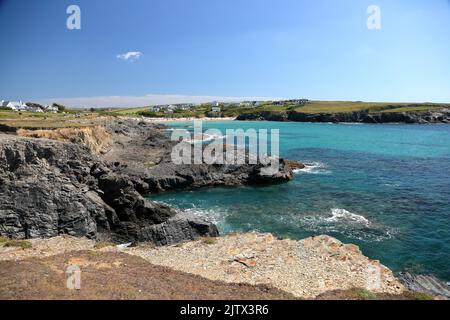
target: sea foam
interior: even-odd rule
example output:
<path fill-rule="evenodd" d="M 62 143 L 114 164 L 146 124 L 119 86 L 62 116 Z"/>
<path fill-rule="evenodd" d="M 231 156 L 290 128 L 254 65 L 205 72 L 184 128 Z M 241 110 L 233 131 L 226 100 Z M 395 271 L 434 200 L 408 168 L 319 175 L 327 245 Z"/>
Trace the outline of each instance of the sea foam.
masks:
<path fill-rule="evenodd" d="M 353 213 L 344 209 L 336 208 L 332 209 L 331 210 L 331 214 L 332 216 L 328 218 L 325 219 L 330 222 L 346 221 L 350 221 L 355 223 L 364 224 L 365 226 L 369 226 L 370 225 L 370 221 L 366 218 L 364 216 Z"/>
<path fill-rule="evenodd" d="M 306 168 L 300 169 L 296 169 L 292 171 L 296 174 L 304 173 L 313 174 L 329 174 L 330 172 L 327 168 L 326 164 L 325 164 L 321 162 L 311 162 L 307 163 L 304 163 L 305 167 Z"/>

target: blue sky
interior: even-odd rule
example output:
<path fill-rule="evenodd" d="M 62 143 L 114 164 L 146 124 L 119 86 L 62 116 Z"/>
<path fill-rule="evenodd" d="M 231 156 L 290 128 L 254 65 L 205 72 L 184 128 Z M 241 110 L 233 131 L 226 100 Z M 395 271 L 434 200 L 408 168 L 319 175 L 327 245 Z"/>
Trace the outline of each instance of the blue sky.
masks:
<path fill-rule="evenodd" d="M 417 101 L 450 102 L 450 0 L 444 0 L 227 0 L 128 0 L 57 0 L 0 0 L 0 98 L 5 99 L 20 99 L 28 101 L 59 100 L 69 104 L 124 105 L 147 104 L 166 100 L 208 97 L 301 97 L 326 100 L 403 101 Z M 382 30 L 369 30 L 366 25 L 368 15 L 365 10 L 373 3 L 381 8 Z M 68 30 L 66 9 L 71 3 L 81 7 L 81 30 Z M 117 58 L 128 52 L 142 52 L 141 56 L 133 61 Z"/>

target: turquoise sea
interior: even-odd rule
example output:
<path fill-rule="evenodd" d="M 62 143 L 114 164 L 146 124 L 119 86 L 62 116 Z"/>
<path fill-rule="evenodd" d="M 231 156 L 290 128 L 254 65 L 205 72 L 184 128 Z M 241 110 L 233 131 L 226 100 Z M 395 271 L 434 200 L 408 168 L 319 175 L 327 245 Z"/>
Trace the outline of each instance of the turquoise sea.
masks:
<path fill-rule="evenodd" d="M 193 191 L 168 193 L 151 197 L 151 199 L 169 204 L 208 218 L 217 223 L 222 234 L 233 231 L 251 231 L 270 232 L 282 237 L 300 239 L 313 235 L 328 234 L 346 242 L 358 244 L 366 255 L 383 263 L 395 271 L 407 270 L 418 273 L 431 273 L 450 282 L 450 125 L 388 125 L 324 124 L 269 122 L 228 122 L 203 122 L 204 129 L 215 128 L 225 133 L 225 129 L 268 129 L 275 128 L 280 130 L 280 151 L 282 157 L 297 160 L 310 165 L 307 170 L 299 171 L 293 181 L 283 184 L 267 186 L 246 186 L 235 188 L 207 188 Z M 192 128 L 192 123 L 171 123 L 172 127 Z"/>

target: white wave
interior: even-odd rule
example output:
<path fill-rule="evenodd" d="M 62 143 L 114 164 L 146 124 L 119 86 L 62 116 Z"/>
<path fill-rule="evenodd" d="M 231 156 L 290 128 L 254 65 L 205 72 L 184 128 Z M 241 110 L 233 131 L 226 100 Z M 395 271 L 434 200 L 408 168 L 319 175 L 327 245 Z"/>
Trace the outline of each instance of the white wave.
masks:
<path fill-rule="evenodd" d="M 330 222 L 349 221 L 356 223 L 363 224 L 367 226 L 371 225 L 370 224 L 370 221 L 366 218 L 364 216 L 353 213 L 344 209 L 334 208 L 335 209 L 331 209 L 331 212 L 332 216 L 326 219 L 326 220 Z"/>
<path fill-rule="evenodd" d="M 303 215 L 296 214 L 292 216 L 290 222 L 299 228 L 313 232 L 317 234 L 339 234 L 366 242 L 378 242 L 394 238 L 399 233 L 398 229 L 372 221 L 362 215 L 354 213 L 344 209 L 334 208 L 327 212 L 315 213 L 310 213 Z"/>
<path fill-rule="evenodd" d="M 321 162 L 311 162 L 307 163 L 304 163 L 305 167 L 306 168 L 300 169 L 296 169 L 292 171 L 296 174 L 304 173 L 313 174 L 329 174 L 330 172 L 327 168 L 326 164 L 325 164 Z"/>
<path fill-rule="evenodd" d="M 200 217 L 204 218 L 209 221 L 217 225 L 222 225 L 225 221 L 227 214 L 228 213 L 224 212 L 218 208 L 204 209 L 194 207 L 192 208 L 184 209 L 184 211 L 190 214 Z"/>
<path fill-rule="evenodd" d="M 214 141 L 223 142 L 223 141 L 226 137 L 227 136 L 212 135 L 204 134 L 200 137 L 197 137 L 189 139 L 184 139 L 184 143 L 185 142 L 192 144 L 202 144 L 206 142 L 212 142 Z"/>

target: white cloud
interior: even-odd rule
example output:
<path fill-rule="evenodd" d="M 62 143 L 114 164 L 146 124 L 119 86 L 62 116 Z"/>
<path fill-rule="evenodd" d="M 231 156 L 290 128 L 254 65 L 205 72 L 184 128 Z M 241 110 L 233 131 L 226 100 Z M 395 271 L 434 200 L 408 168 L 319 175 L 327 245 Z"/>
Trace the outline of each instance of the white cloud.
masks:
<path fill-rule="evenodd" d="M 150 95 L 138 96 L 106 96 L 88 97 L 66 98 L 56 98 L 40 100 L 36 102 L 43 104 L 49 104 L 54 102 L 59 103 L 72 108 L 88 107 L 99 107 L 103 108 L 108 107 L 137 107 L 164 104 L 189 103 L 202 103 L 215 101 L 228 102 L 251 101 L 261 101 L 278 100 L 283 98 L 271 97 L 234 97 L 212 96 L 198 96 L 176 95 L 168 95 L 148 94 Z"/>
<path fill-rule="evenodd" d="M 139 59 L 143 54 L 142 52 L 138 51 L 132 51 L 117 55 L 117 58 L 121 60 L 130 61 L 134 61 Z"/>

